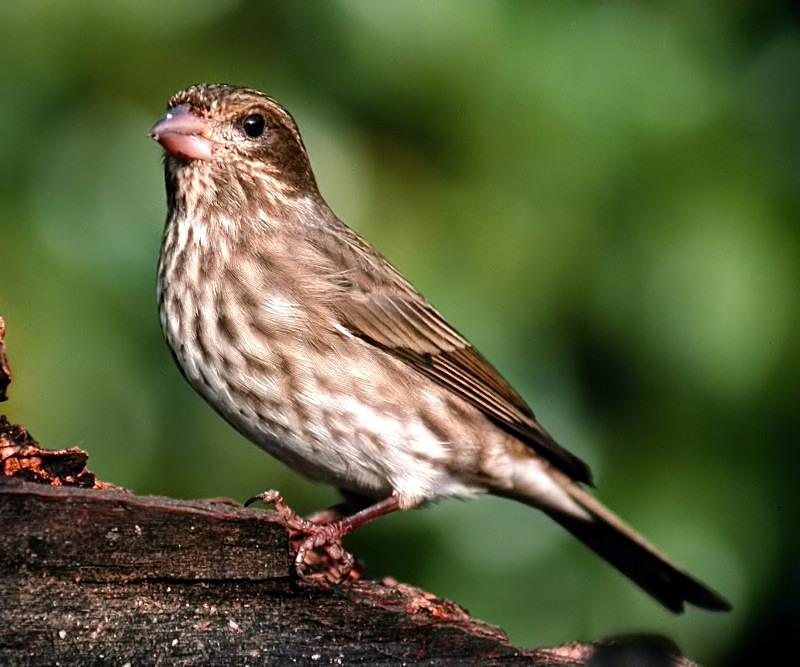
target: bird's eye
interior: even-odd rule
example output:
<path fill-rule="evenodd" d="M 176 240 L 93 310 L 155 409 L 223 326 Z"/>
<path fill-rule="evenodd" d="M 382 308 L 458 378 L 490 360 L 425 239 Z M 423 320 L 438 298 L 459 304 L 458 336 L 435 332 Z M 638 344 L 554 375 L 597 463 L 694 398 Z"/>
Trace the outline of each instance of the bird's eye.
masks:
<path fill-rule="evenodd" d="M 257 113 L 248 115 L 243 121 L 242 127 L 245 133 L 248 136 L 252 138 L 257 138 L 263 134 L 265 127 L 265 120 L 263 115 Z"/>

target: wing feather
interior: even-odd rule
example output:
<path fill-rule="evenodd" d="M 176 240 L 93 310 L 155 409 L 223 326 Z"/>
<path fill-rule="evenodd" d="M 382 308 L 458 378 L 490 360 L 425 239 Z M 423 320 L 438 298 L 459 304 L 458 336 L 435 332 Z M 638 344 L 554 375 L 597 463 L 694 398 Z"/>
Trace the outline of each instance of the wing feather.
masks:
<path fill-rule="evenodd" d="M 531 409 L 524 400 L 486 359 L 457 331 L 432 306 L 391 264 L 351 230 L 342 225 L 338 230 L 338 238 L 327 240 L 332 244 L 320 249 L 330 257 L 334 256 L 340 269 L 342 260 L 348 264 L 347 282 L 338 281 L 336 296 L 332 304 L 341 319 L 341 325 L 353 334 L 392 355 L 480 410 L 497 425 L 511 433 L 576 481 L 591 484 L 591 472 L 587 464 L 562 447 L 538 424 Z M 342 253 L 343 246 L 352 252 Z"/>

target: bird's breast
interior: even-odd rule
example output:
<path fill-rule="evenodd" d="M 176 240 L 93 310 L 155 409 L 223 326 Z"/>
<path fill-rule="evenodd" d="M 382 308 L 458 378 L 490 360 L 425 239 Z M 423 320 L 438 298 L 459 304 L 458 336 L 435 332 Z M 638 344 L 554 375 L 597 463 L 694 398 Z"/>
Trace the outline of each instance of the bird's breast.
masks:
<path fill-rule="evenodd" d="M 427 498 L 439 495 L 468 495 L 476 490 L 456 477 L 455 469 L 477 467 L 478 446 L 485 420 L 467 405 L 455 418 L 438 388 L 402 363 L 345 331 L 326 308 L 323 289 L 311 270 L 299 277 L 292 272 L 288 260 L 266 252 L 237 254 L 235 248 L 209 242 L 209 230 L 199 231 L 185 221 L 182 229 L 176 225 L 165 234 L 158 279 L 160 314 L 164 334 L 178 364 L 188 381 L 220 414 L 249 439 L 304 474 L 362 494 L 379 497 L 393 491 L 410 498 Z M 295 252 L 295 265 L 304 266 Z"/>

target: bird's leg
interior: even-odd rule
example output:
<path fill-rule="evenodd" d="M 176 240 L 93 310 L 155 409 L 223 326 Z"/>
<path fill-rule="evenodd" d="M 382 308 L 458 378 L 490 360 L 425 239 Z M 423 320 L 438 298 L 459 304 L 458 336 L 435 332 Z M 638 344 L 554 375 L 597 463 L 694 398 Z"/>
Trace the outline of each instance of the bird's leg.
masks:
<path fill-rule="evenodd" d="M 370 506 L 374 502 L 372 498 L 368 498 L 344 489 L 338 489 L 345 499 L 330 508 L 309 514 L 306 519 L 314 523 L 332 523 L 351 515 Z"/>
<path fill-rule="evenodd" d="M 346 497 L 343 501 L 324 510 L 318 511 L 304 517 L 296 513 L 285 501 L 281 493 L 275 490 L 268 490 L 250 498 L 244 504 L 245 508 L 256 503 L 272 505 L 286 526 L 294 531 L 303 532 L 309 530 L 309 524 L 329 524 L 356 513 L 372 504 L 373 500 L 344 491 L 339 491 Z"/>
<path fill-rule="evenodd" d="M 317 524 L 321 524 L 330 523 L 355 513 L 371 505 L 374 501 L 370 498 L 353 493 L 344 489 L 338 489 L 344 499 L 339 503 L 327 509 L 315 512 L 305 517 L 308 521 Z"/>
<path fill-rule="evenodd" d="M 305 520 L 311 523 L 318 524 L 324 524 L 331 523 L 346 516 L 346 503 L 340 503 L 323 510 L 317 511 L 305 516 Z"/>
<path fill-rule="evenodd" d="M 393 494 L 377 502 L 367 506 L 337 522 L 340 530 L 339 535 L 341 537 L 377 518 L 400 509 L 399 497 Z"/>
<path fill-rule="evenodd" d="M 330 555 L 337 563 L 339 574 L 339 581 L 348 575 L 354 564 L 353 556 L 343 548 L 341 541 L 343 537 L 359 527 L 380 516 L 390 513 L 399 509 L 399 502 L 396 496 L 392 495 L 342 519 L 327 524 L 317 525 L 315 530 L 309 534 L 300 545 L 295 560 L 297 570 L 301 577 L 305 578 L 304 569 L 306 554 L 310 551 L 324 546 Z"/>
<path fill-rule="evenodd" d="M 380 516 L 396 511 L 400 507 L 398 498 L 393 495 L 366 507 L 347 517 L 326 523 L 315 523 L 300 516 L 289 507 L 277 491 L 267 491 L 248 500 L 244 505 L 249 505 L 255 502 L 261 502 L 272 505 L 287 527 L 296 533 L 292 537 L 305 536 L 298 548 L 295 559 L 295 568 L 300 579 L 308 580 L 320 578 L 307 570 L 306 557 L 315 550 L 324 547 L 333 564 L 323 576 L 334 581 L 341 581 L 350 573 L 355 562 L 353 556 L 343 548 L 341 541 L 343 537 L 359 527 Z"/>

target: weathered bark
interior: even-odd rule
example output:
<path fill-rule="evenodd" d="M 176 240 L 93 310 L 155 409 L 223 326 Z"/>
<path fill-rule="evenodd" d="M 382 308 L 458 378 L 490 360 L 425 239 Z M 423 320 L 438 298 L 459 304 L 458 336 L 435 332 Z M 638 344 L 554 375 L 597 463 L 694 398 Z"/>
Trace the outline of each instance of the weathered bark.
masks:
<path fill-rule="evenodd" d="M 267 512 L 210 501 L 177 501 L 165 498 L 141 497 L 122 491 L 47 486 L 11 478 L 0 479 L 0 664 L 154 663 L 185 664 L 268 662 L 273 665 L 294 662 L 323 664 L 429 662 L 446 664 L 495 663 L 542 665 L 583 664 L 593 655 L 598 658 L 595 644 L 576 644 L 548 650 L 522 650 L 511 645 L 502 631 L 474 619 L 456 605 L 402 584 L 361 580 L 338 586 L 308 585 L 295 579 L 286 529 Z M 607 645 L 602 650 L 621 650 L 618 645 Z"/>
<path fill-rule="evenodd" d="M 623 657 L 638 665 L 691 664 L 671 656 L 672 648 L 641 642 L 576 643 L 552 649 L 525 650 L 513 646 L 501 630 L 470 617 L 461 607 L 407 585 L 389 581 L 353 580 L 341 585 L 308 584 L 296 580 L 288 532 L 271 511 L 246 509 L 230 501 L 180 501 L 157 497 L 141 497 L 99 481 L 85 468 L 87 454 L 78 449 L 44 451 L 25 430 L 0 417 L 0 664 L 310 664 L 523 664 L 527 665 L 620 664 Z M 5 389 L 10 374 L 4 353 L 0 319 L 0 391 Z"/>

